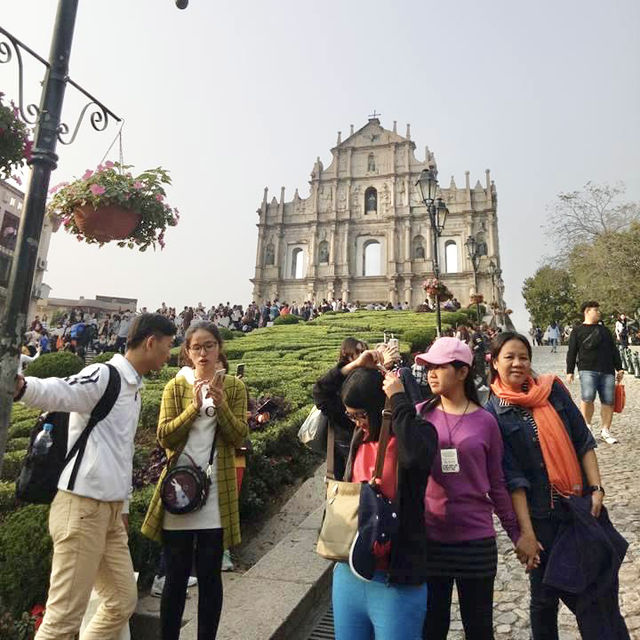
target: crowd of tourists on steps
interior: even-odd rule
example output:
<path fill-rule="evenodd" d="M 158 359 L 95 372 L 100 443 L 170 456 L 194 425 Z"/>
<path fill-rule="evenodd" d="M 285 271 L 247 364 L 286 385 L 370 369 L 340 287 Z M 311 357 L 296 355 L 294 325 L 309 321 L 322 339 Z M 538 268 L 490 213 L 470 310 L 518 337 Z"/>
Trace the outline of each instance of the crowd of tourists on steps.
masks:
<path fill-rule="evenodd" d="M 535 373 L 529 339 L 515 332 L 497 332 L 490 342 L 478 332 L 441 337 L 415 359 L 413 370 L 402 363 L 395 338 L 371 348 L 356 337 L 344 340 L 336 365 L 314 385 L 313 437 L 321 440 L 327 455 L 327 502 L 317 552 L 335 561 L 332 597 L 337 640 L 436 640 L 448 637 L 454 584 L 457 590 L 465 636 L 471 640 L 493 639 L 493 590 L 498 560 L 493 514 L 497 515 L 530 579 L 530 627 L 533 640 L 558 639 L 558 603 L 561 599 L 575 615 L 581 636 L 588 640 L 629 639 L 618 601 L 618 571 L 628 545 L 609 521 L 591 426 L 595 394 L 600 398 L 603 426 L 614 401 L 611 391 L 623 375 L 611 335 L 599 321 L 599 303 L 590 300 L 583 305 L 584 323 L 573 332 L 566 365 L 569 382 L 578 363 L 582 400 L 580 412 L 559 377 Z M 14 400 L 52 412 L 68 412 L 68 426 L 49 518 L 53 555 L 47 606 L 36 640 L 73 640 L 79 632 L 92 589 L 96 588 L 101 604 L 80 637 L 84 640 L 116 639 L 136 608 L 137 590 L 127 539 L 129 487 L 143 376 L 167 363 L 178 328 L 164 313 L 140 313 L 131 318 L 123 354 L 115 354 L 108 364 L 93 364 L 67 379 L 17 376 Z M 228 374 L 219 326 L 207 319 L 188 323 L 182 344 L 183 366 L 164 387 L 156 436 L 169 457 L 142 526 L 142 533 L 162 545 L 165 578 L 160 610 L 162 640 L 178 640 L 192 565 L 198 578 L 198 638 L 215 639 L 222 609 L 221 565 L 224 551 L 240 541 L 236 452 L 247 436 L 247 390 L 241 378 Z M 477 388 L 487 385 L 487 401 L 481 402 Z M 32 457 L 33 471 L 50 463 Z"/>

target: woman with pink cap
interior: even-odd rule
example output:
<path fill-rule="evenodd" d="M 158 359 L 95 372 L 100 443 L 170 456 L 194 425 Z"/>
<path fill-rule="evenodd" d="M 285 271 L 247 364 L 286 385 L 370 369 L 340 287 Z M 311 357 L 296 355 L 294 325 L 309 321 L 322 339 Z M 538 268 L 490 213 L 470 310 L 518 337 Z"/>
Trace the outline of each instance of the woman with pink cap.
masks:
<path fill-rule="evenodd" d="M 462 620 L 467 640 L 493 640 L 493 588 L 497 565 L 497 548 L 493 523 L 494 510 L 514 545 L 521 536 L 503 475 L 502 466 L 503 445 L 499 427 L 494 417 L 480 406 L 472 374 L 473 354 L 468 345 L 454 337 L 444 337 L 435 341 L 427 352 L 416 357 L 416 363 L 426 366 L 433 398 L 416 406 L 421 417 L 434 425 L 438 433 L 439 445 L 425 493 L 425 520 L 428 546 L 427 573 L 428 598 L 424 637 L 430 640 L 445 640 L 449 629 L 451 600 L 454 580 L 458 591 Z"/>

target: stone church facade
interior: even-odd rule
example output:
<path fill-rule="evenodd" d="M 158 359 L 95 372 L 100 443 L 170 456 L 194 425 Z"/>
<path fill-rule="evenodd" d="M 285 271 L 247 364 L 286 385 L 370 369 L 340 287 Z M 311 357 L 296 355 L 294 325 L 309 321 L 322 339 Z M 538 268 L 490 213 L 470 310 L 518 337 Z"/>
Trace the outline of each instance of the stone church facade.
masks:
<path fill-rule="evenodd" d="M 326 169 L 317 158 L 311 174 L 309 197 L 302 198 L 296 189 L 292 199 L 285 202 L 285 187 L 281 189 L 280 197 L 269 200 L 267 187 L 258 214 L 258 239 L 253 298 L 256 302 L 277 299 L 288 302 L 309 300 L 338 299 L 365 304 L 407 302 L 413 307 L 425 301 L 422 281 L 432 276 L 432 240 L 428 214 L 417 190 L 416 183 L 423 169 L 436 166 L 434 155 L 426 147 L 424 160 L 417 160 L 408 124 L 405 136 L 398 135 L 395 121 L 392 130 L 383 129 L 377 117 L 370 117 L 367 124 L 343 141 L 339 132 L 337 144 L 331 151 L 332 161 Z M 495 300 L 501 303 L 503 286 L 501 280 L 492 282 L 488 269 L 490 261 L 500 268 L 496 189 L 487 169 L 483 185 L 479 180 L 472 188 L 468 171 L 463 186 L 458 187 L 452 177 L 448 186 L 440 185 L 440 194 L 450 211 L 439 242 L 439 260 L 441 277 L 457 299 L 465 306 L 476 287 L 472 264 L 465 247 L 466 238 L 474 234 L 481 254 L 477 276 L 477 290 L 488 302 Z"/>

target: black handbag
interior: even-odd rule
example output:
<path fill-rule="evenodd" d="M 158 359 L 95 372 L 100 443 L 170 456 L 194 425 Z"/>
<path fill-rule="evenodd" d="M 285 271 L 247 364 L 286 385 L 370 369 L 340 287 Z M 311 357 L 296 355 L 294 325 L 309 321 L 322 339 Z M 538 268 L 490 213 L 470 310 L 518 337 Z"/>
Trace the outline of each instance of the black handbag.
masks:
<path fill-rule="evenodd" d="M 207 500 L 211 483 L 211 473 L 219 428 L 217 424 L 210 454 L 207 472 L 203 471 L 188 454 L 183 451 L 178 453 L 168 462 L 167 471 L 161 485 L 160 494 L 161 500 L 165 510 L 174 515 L 180 515 L 200 510 Z M 190 460 L 191 464 L 178 465 L 177 462 L 181 455 L 185 455 Z"/>

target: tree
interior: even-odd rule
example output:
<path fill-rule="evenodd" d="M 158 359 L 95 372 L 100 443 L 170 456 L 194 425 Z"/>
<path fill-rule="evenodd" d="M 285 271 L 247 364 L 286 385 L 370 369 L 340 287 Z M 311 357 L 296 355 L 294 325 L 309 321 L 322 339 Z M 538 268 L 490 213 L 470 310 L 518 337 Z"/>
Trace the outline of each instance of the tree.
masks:
<path fill-rule="evenodd" d="M 607 185 L 598 185 L 588 181 L 581 191 L 565 192 L 559 194 L 556 202 L 551 206 L 547 229 L 565 256 L 577 245 L 591 244 L 601 235 L 620 232 L 628 229 L 631 222 L 640 220 L 640 203 L 620 201 L 627 188 L 621 183 L 615 186 Z"/>
<path fill-rule="evenodd" d="M 554 267 L 550 265 L 542 265 L 532 277 L 526 279 L 523 284 L 522 293 L 525 300 L 525 305 L 530 314 L 531 320 L 534 325 L 544 328 L 554 321 L 562 325 L 571 324 L 579 318 L 579 310 L 575 295 L 575 286 L 570 273 L 567 269 Z"/>
<path fill-rule="evenodd" d="M 608 313 L 626 313 L 633 316 L 640 305 L 640 222 L 633 222 L 626 231 L 603 233 L 590 244 L 576 246 L 569 255 L 568 268 L 576 288 L 576 296 L 578 300 L 594 299 L 599 301 Z"/>

